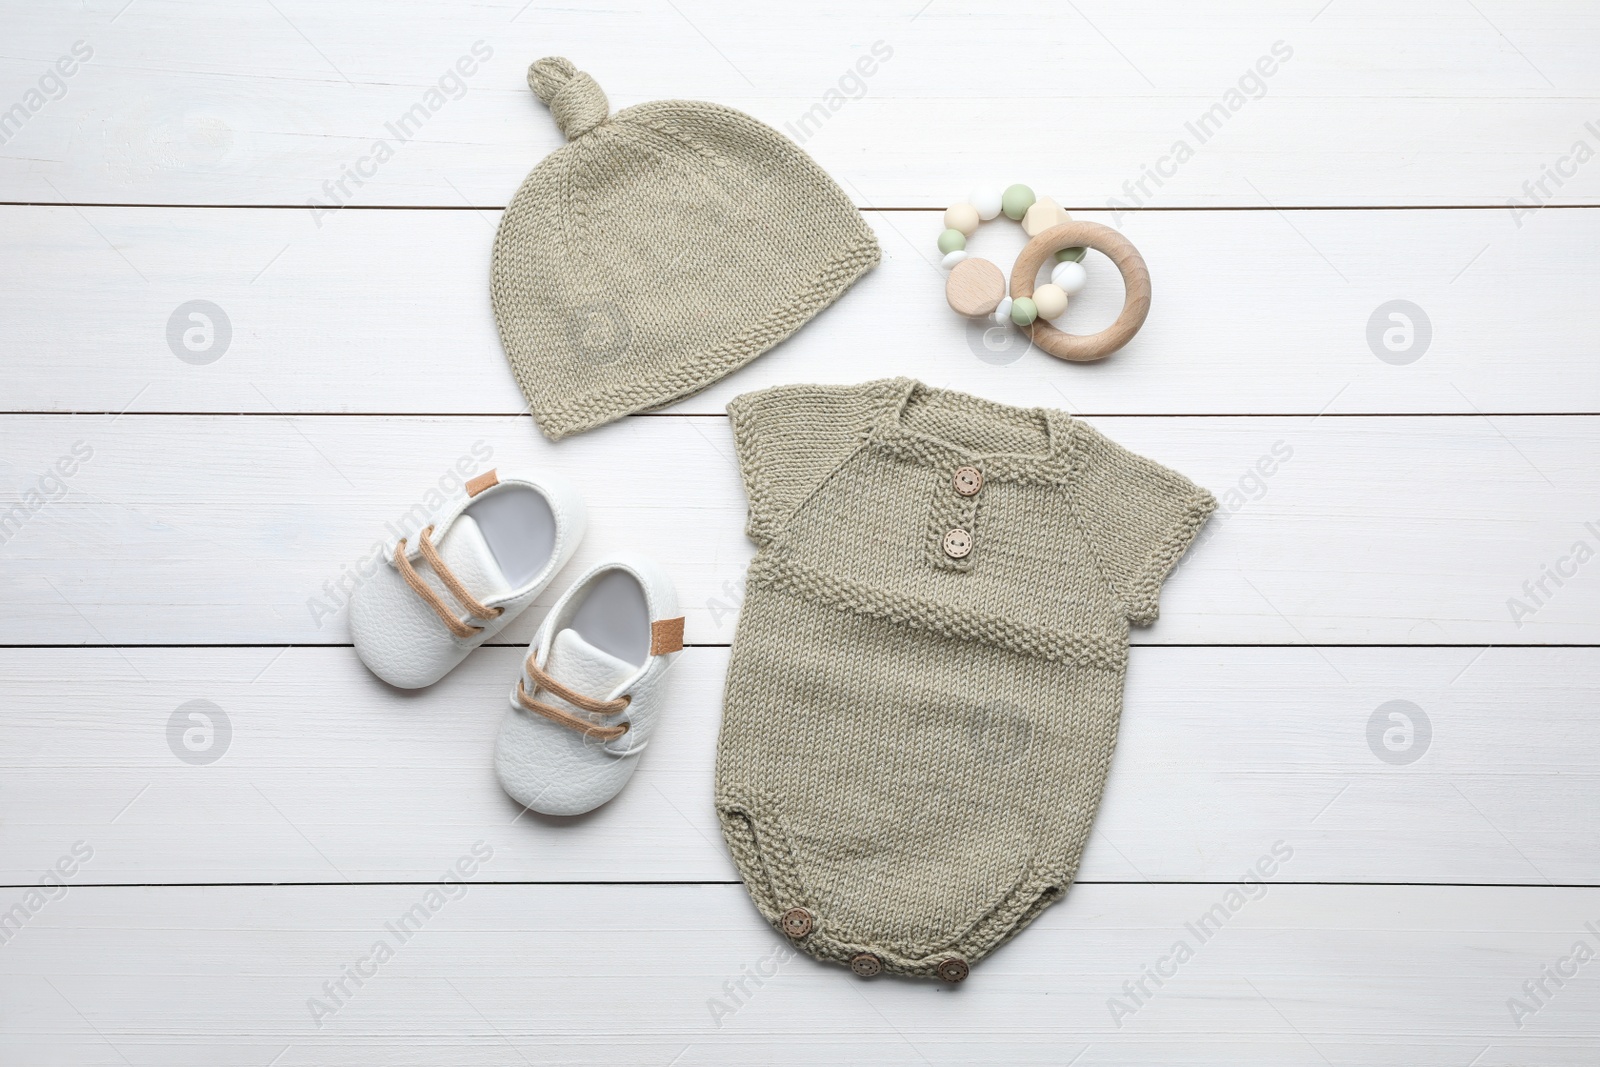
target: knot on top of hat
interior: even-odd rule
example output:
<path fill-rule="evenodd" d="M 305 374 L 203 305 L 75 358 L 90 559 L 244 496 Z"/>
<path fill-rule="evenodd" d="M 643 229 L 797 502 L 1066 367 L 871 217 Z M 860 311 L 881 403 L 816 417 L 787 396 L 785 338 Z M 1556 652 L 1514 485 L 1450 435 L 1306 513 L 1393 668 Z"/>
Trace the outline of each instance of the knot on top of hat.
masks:
<path fill-rule="evenodd" d="M 578 70 L 570 61 L 562 57 L 546 57 L 530 65 L 528 76 L 529 87 L 548 105 L 557 124 L 569 141 L 578 137 L 605 121 L 609 114 L 609 103 L 604 93 L 591 76 Z"/>

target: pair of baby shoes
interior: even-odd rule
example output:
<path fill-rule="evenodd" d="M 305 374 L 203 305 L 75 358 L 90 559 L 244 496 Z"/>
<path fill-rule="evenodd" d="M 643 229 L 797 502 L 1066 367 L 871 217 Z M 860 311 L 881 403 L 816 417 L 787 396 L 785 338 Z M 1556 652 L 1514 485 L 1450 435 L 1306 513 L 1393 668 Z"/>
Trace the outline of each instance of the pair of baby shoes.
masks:
<path fill-rule="evenodd" d="M 682 646 L 683 624 L 672 583 L 653 561 L 629 554 L 598 563 L 578 578 L 550 610 L 528 649 L 498 736 L 494 763 L 503 789 L 524 806 L 546 814 L 573 815 L 589 811 L 617 795 L 632 774 L 660 715 L 663 675 Z M 528 607 L 571 558 L 587 527 L 584 504 L 570 487 L 554 479 L 502 478 L 492 470 L 466 482 L 468 497 L 439 520 L 389 548 L 387 563 L 357 587 L 351 599 L 350 622 L 356 652 L 371 671 L 389 684 L 410 690 L 433 684 Z"/>

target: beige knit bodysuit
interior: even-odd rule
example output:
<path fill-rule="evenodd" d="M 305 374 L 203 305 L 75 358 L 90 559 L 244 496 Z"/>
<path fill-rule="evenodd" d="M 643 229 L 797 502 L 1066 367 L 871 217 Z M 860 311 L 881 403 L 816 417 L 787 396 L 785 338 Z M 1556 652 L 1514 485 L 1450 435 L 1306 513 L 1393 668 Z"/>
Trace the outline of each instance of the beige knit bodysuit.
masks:
<path fill-rule="evenodd" d="M 1112 755 L 1124 684 L 1129 625 L 1154 622 L 1160 585 L 1216 505 L 1211 495 L 1177 474 L 1129 452 L 1062 411 L 1014 408 L 896 378 L 853 386 L 783 386 L 740 396 L 728 406 L 750 507 L 747 530 L 757 545 L 732 651 L 718 751 L 715 800 L 726 840 L 758 910 L 805 951 L 869 975 L 883 971 L 955 981 L 1065 892 L 1077 870 Z"/>

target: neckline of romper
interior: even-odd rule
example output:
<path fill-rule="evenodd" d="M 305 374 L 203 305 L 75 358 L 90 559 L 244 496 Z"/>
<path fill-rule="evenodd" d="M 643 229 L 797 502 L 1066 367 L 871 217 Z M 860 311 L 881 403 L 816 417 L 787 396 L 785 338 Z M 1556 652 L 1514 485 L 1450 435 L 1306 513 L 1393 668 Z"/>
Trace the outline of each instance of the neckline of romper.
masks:
<path fill-rule="evenodd" d="M 1070 481 L 1076 464 L 1078 424 L 1070 415 L 1050 408 L 1010 406 L 952 390 L 933 387 L 913 379 L 894 379 L 895 387 L 887 405 L 868 433 L 869 443 L 900 458 L 948 472 L 963 466 L 976 466 L 986 480 L 1041 484 L 1064 484 Z M 1016 429 L 1021 422 L 1032 421 L 1043 431 L 1043 451 L 990 450 L 953 441 L 906 425 L 905 415 L 914 402 L 929 404 L 980 427 Z"/>

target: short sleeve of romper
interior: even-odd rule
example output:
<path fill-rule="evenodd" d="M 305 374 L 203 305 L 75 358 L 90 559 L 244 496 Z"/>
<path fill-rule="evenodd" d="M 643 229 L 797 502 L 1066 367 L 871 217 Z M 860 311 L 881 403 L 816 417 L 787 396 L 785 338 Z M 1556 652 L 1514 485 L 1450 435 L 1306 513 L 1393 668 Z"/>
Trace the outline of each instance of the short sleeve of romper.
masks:
<path fill-rule="evenodd" d="M 1079 423 L 1081 464 L 1076 483 L 1079 516 L 1106 578 L 1127 611 L 1127 620 L 1134 625 L 1148 626 L 1157 620 L 1160 588 L 1216 506 L 1213 496 L 1178 473 L 1125 449 L 1096 430 Z"/>
<path fill-rule="evenodd" d="M 1026 925 L 1070 886 L 1088 836 L 1114 746 L 1126 669 L 1129 626 L 1154 622 L 1161 586 L 1216 504 L 1209 492 L 1060 411 L 1006 406 L 901 378 L 852 386 L 783 386 L 740 396 L 728 408 L 749 507 L 747 531 L 760 549 L 750 567 L 729 666 L 717 760 L 716 806 L 730 851 L 758 910 L 807 953 L 854 968 L 952 980 Z"/>
<path fill-rule="evenodd" d="M 858 446 L 893 391 L 869 383 L 865 386 L 787 385 L 735 397 L 728 407 L 741 474 L 749 503 L 746 532 L 757 545 L 766 545 L 803 501 Z"/>

